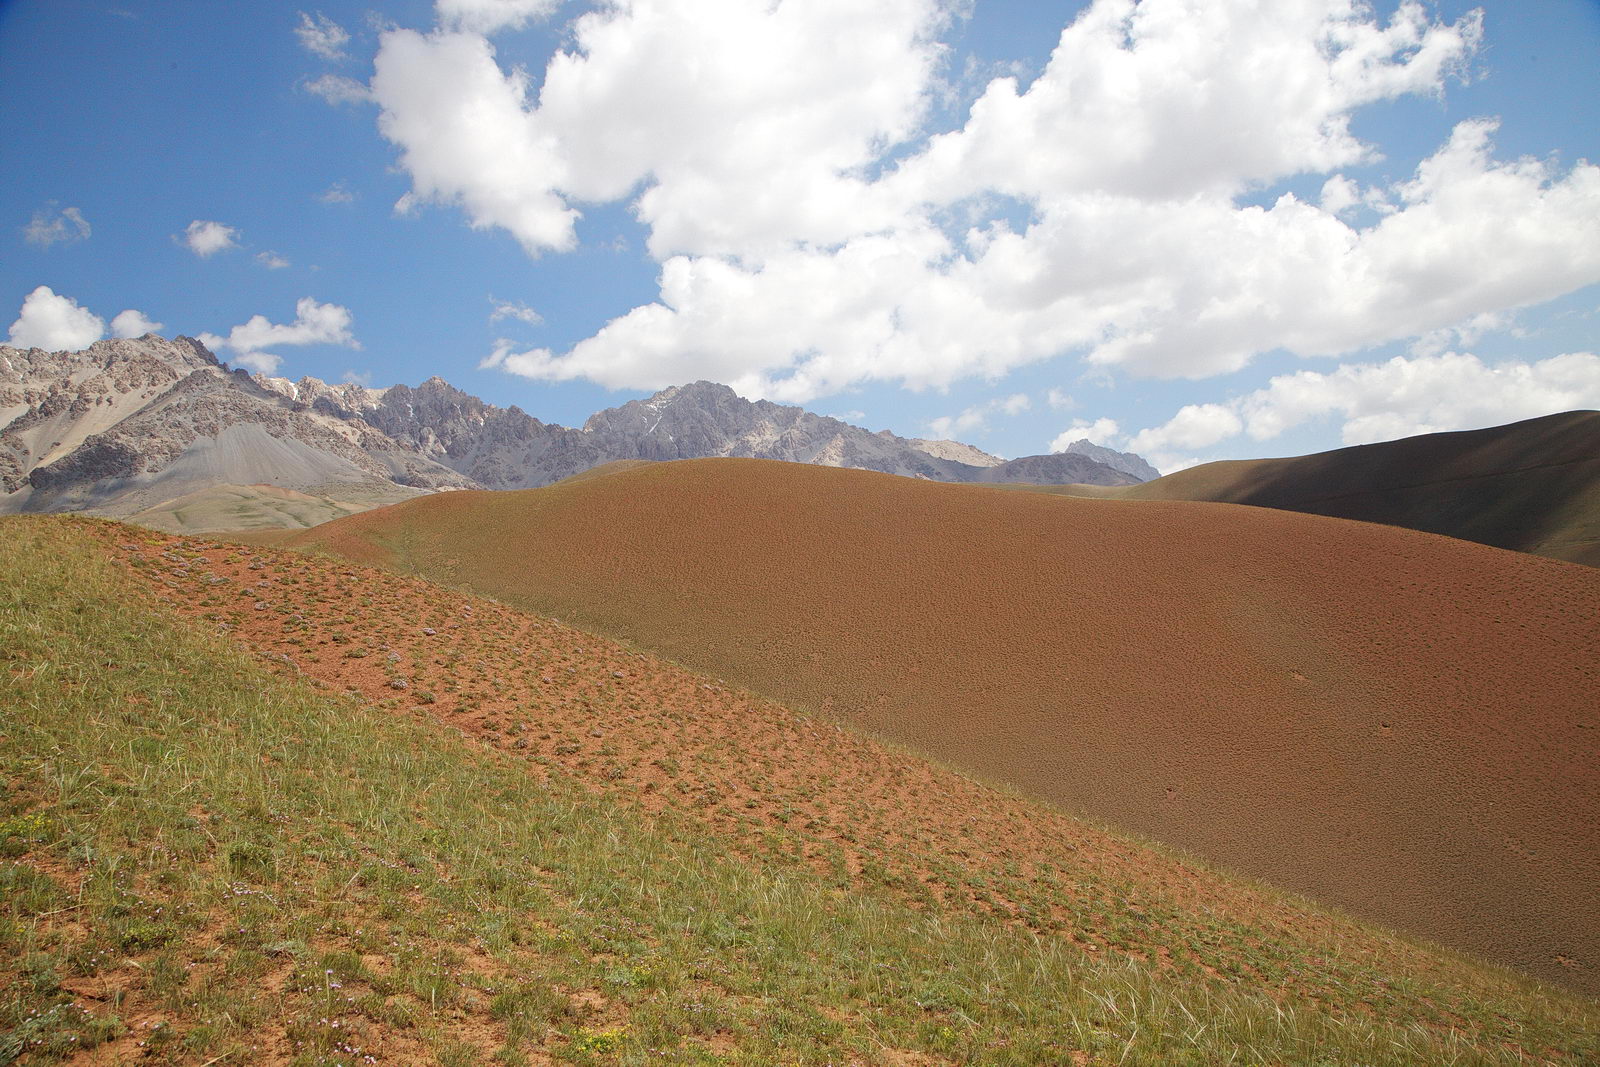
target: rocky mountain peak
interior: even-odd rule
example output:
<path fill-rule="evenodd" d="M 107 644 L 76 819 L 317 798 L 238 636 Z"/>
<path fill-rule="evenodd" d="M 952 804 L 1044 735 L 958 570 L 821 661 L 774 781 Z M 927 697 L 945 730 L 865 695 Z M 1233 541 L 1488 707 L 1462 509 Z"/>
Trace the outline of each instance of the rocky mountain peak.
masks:
<path fill-rule="evenodd" d="M 699 380 L 680 387 L 672 387 L 662 393 L 672 392 L 674 400 L 701 401 L 711 400 L 718 401 L 736 401 L 741 399 L 733 389 L 726 385 L 704 380 Z"/>
<path fill-rule="evenodd" d="M 1153 480 L 1160 477 L 1160 472 L 1141 457 L 1132 453 L 1119 452 L 1109 448 L 1095 444 L 1087 439 L 1080 439 L 1068 445 L 1064 452 L 1083 456 L 1129 475 L 1141 482 Z"/>

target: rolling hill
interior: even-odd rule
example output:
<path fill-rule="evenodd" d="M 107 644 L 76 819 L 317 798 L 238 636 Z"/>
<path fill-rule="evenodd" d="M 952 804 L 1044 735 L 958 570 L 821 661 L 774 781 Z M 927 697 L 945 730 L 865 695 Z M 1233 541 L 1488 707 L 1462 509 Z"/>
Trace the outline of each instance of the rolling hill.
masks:
<path fill-rule="evenodd" d="M 1200 500 L 1229 502 L 1401 526 L 1553 558 L 1600 567 L 1600 411 L 1572 411 L 1486 429 L 1430 434 L 1292 458 L 1208 463 L 1139 485 L 1105 490 L 1067 487 L 1060 492 L 1135 500 Z"/>
<path fill-rule="evenodd" d="M 433 495 L 328 523 L 286 542 L 429 577 L 605 633 L 809 711 L 832 715 L 1041 797 L 1380 921 L 1592 994 L 1600 989 L 1600 851 L 1594 827 L 1600 824 L 1600 573 L 1404 529 L 1224 504 L 1082 500 L 758 461 L 714 460 L 650 465 L 538 491 Z"/>
<path fill-rule="evenodd" d="M 1429 947 L 1066 816 L 1060 811 L 605 638 L 431 583 L 324 558 L 167 536 L 95 519 L 0 518 L 0 1059 L 25 1063 L 320 1064 L 845 1064 L 922 1067 L 962 1064 L 1209 1065 L 1218 1063 L 1585 1064 L 1600 1053 L 1600 1015 L 1590 1000 Z"/>

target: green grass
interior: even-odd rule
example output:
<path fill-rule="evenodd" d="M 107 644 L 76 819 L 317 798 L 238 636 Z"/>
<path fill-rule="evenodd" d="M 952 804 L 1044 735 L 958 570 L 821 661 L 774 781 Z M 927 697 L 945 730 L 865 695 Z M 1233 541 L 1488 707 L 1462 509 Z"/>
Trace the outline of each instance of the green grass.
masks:
<path fill-rule="evenodd" d="M 1496 993 L 1451 1029 L 1385 1012 L 1278 1002 L 1264 993 L 1095 955 L 968 912 L 915 911 L 887 894 L 845 892 L 792 867 L 737 865 L 697 823 L 650 819 L 559 778 L 537 785 L 526 770 L 437 726 L 336 697 L 267 671 L 221 638 L 167 618 L 97 554 L 84 520 L 0 520 L 0 1015 L 0 1061 L 46 1062 L 112 1042 L 120 1059 L 151 1049 L 157 1062 L 246 1063 L 275 1056 L 299 1065 L 379 1062 L 641 1064 L 996 1063 L 1211 1064 L 1480 1064 L 1600 1061 L 1593 1006 L 1530 984 L 1485 982 Z"/>

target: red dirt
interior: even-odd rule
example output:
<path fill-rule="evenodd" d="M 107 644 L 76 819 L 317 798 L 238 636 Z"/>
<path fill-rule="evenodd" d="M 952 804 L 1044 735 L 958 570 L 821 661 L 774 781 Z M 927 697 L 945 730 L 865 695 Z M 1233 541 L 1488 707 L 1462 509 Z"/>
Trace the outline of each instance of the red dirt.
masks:
<path fill-rule="evenodd" d="M 351 517 L 294 537 L 290 542 L 411 569 L 609 633 L 802 708 L 833 713 L 1036 794 L 1380 920 L 1590 993 L 1600 992 L 1600 752 L 1600 572 L 1410 531 L 1230 505 L 1078 500 L 763 461 L 714 460 L 655 465 L 526 493 L 446 493 Z M 1006 847 L 1005 821 L 974 837 Z"/>
<path fill-rule="evenodd" d="M 919 907 L 944 906 L 1000 917 L 1097 952 L 1117 952 L 1220 981 L 1258 981 L 1271 996 L 1312 1001 L 1337 985 L 1449 1027 L 1448 993 L 1462 973 L 1428 953 L 1186 862 L 1116 838 L 1060 813 L 714 680 L 583 631 L 420 581 L 320 557 L 147 535 L 129 542 L 108 527 L 102 536 L 172 609 L 219 626 L 279 668 L 407 713 L 433 716 L 469 738 L 525 758 L 536 777 L 556 773 L 669 821 L 688 820 L 757 862 L 804 865 L 844 886 L 887 891 Z M 1394 991 L 1367 976 L 1419 975 L 1432 990 L 1394 999 Z M 1264 962 L 1283 971 L 1269 981 L 1254 967 Z"/>

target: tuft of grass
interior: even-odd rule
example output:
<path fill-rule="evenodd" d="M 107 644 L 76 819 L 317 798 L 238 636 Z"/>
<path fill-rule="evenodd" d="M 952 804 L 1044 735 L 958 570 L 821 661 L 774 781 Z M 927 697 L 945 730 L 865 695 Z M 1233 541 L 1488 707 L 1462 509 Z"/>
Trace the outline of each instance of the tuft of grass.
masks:
<path fill-rule="evenodd" d="M 26 829 L 0 871 L 0 1053 L 45 1064 L 97 1045 L 116 1063 L 144 1055 L 175 1063 L 691 1063 L 1492 1064 L 1600 1062 L 1600 1027 L 1592 1005 L 1535 985 L 1485 980 L 1472 1014 L 1445 1025 L 1397 1014 L 1278 1000 L 1264 984 L 1222 983 L 1102 952 L 969 910 L 915 909 L 887 890 L 844 888 L 794 865 L 733 862 L 703 823 L 670 815 L 652 819 L 557 772 L 536 783 L 526 763 L 470 743 L 438 724 L 335 696 L 267 670 L 219 635 L 176 621 L 97 555 L 99 525 L 82 519 L 0 519 L 0 817 Z M 1233 928 L 1218 924 L 1214 959 L 1251 951 Z"/>

